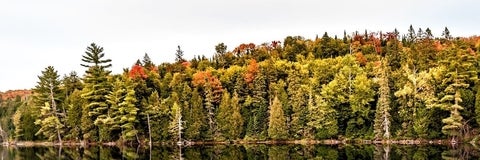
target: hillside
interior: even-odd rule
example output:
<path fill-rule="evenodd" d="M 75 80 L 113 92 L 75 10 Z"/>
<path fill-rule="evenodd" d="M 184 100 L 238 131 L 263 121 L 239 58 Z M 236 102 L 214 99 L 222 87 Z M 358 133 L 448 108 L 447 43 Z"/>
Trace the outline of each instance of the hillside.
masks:
<path fill-rule="evenodd" d="M 32 93 L 32 91 L 31 90 L 23 89 L 21 90 L 9 90 L 5 92 L 0 92 L 0 97 L 2 100 L 13 99 L 18 96 L 22 97 L 21 98 L 21 99 L 25 99 L 29 97 Z"/>

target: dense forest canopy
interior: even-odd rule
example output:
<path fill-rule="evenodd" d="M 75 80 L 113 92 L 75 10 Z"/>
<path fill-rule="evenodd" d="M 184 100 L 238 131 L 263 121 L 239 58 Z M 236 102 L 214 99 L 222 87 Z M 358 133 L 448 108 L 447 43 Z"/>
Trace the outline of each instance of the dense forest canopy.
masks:
<path fill-rule="evenodd" d="M 179 141 L 178 133 L 184 133 L 181 138 L 191 141 L 262 140 L 334 139 L 364 139 L 375 140 L 398 139 L 443 139 L 462 140 L 471 139 L 478 132 L 480 120 L 480 87 L 478 83 L 480 43 L 480 37 L 461 37 L 453 38 L 446 27 L 441 36 L 435 37 L 429 28 L 416 30 L 411 25 L 408 33 L 401 35 L 396 29 L 390 32 L 355 32 L 349 35 L 345 32 L 342 38 L 331 37 L 326 33 L 314 39 L 306 39 L 300 36 L 288 36 L 284 40 L 261 44 L 243 43 L 229 51 L 223 42 L 215 46 L 216 53 L 212 57 L 198 56 L 190 60 L 184 59 L 181 47 L 171 53 L 176 55 L 175 62 L 156 65 L 147 53 L 140 60 L 132 60 L 133 65 L 120 74 L 112 74 L 110 70 L 112 60 L 104 58 L 106 53 L 102 47 L 94 43 L 88 46 L 80 62 L 86 69 L 85 75 L 80 78 L 76 72 L 60 76 L 55 68 L 49 66 L 42 70 L 32 96 L 26 100 L 18 99 L 1 100 L 1 135 L 4 140 L 30 141 L 34 140 L 105 142 L 158 142 Z"/>

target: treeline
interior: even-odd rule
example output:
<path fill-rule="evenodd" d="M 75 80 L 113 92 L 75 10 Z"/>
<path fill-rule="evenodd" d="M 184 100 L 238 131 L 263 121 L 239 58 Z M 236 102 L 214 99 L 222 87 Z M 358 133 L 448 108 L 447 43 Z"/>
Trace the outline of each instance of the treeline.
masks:
<path fill-rule="evenodd" d="M 196 56 L 191 60 L 185 60 L 180 45 L 175 53 L 177 59 L 172 63 L 154 64 L 147 54 L 130 68 L 126 68 L 122 74 L 112 74 L 109 69 L 111 60 L 104 58 L 103 48 L 93 43 L 87 49 L 81 60 L 87 71 L 81 78 L 74 72 L 61 78 L 53 67 L 49 66 L 42 71 L 32 97 L 27 101 L 18 104 L 10 114 L 2 114 L 2 118 L 11 119 L 7 126 L 2 122 L 9 139 L 20 141 L 29 140 L 107 142 L 158 142 L 177 141 L 179 132 L 183 132 L 183 139 L 195 141 L 260 140 L 337 139 L 370 139 L 374 140 L 395 139 L 444 139 L 461 140 L 476 135 L 480 120 L 480 95 L 478 82 L 480 42 L 479 37 L 453 38 L 446 27 L 441 37 L 434 37 L 429 29 L 415 31 L 411 25 L 409 32 L 401 36 L 398 31 L 360 34 L 356 32 L 351 35 L 344 34 L 343 38 L 331 37 L 326 33 L 321 37 L 306 39 L 300 36 L 286 37 L 283 42 L 277 41 L 256 45 L 252 43 L 242 44 L 230 51 L 223 43 L 216 45 L 214 57 Z M 13 105 L 3 102 L 10 109 Z"/>

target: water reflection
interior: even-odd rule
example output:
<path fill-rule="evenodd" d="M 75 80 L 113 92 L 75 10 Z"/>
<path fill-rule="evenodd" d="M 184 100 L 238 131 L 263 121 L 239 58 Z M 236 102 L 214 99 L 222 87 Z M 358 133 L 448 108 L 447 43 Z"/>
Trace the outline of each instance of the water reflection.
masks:
<path fill-rule="evenodd" d="M 0 147 L 0 153 L 1 159 L 26 159 L 30 160 L 41 159 L 86 159 L 157 159 L 165 160 L 168 159 L 182 159 L 189 160 L 208 159 L 231 160 L 252 160 L 263 159 L 276 160 L 299 159 L 324 159 L 328 160 L 341 159 L 351 160 L 358 159 L 376 159 L 380 160 L 395 159 L 412 159 L 416 160 L 445 159 L 476 159 L 480 158 L 479 150 L 471 146 L 459 146 L 455 147 L 443 146 L 424 146 L 402 145 L 342 145 L 338 146 L 320 145 L 208 145 L 204 146 L 192 146 L 180 148 L 177 146 L 155 146 L 151 148 L 147 146 L 107 146 L 73 147 L 69 146 L 57 147 Z"/>

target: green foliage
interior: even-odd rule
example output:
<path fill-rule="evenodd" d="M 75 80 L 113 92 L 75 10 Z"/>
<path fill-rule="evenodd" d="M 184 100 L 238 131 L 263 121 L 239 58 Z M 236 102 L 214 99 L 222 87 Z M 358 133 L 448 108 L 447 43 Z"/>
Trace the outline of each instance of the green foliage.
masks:
<path fill-rule="evenodd" d="M 315 99 L 316 99 L 314 104 L 313 105 L 309 105 L 309 121 L 307 124 L 309 127 L 313 129 L 313 134 L 316 139 L 325 139 L 332 138 L 336 136 L 338 132 L 337 117 L 337 112 L 327 104 L 327 102 L 323 100 L 320 96 L 316 96 Z"/>
<path fill-rule="evenodd" d="M 270 118 L 269 116 L 268 131 L 268 137 L 274 140 L 280 140 L 287 139 L 288 137 L 288 129 L 286 123 L 286 119 L 284 114 L 282 105 L 278 97 L 274 97 L 274 99 L 272 103 L 269 108 L 270 108 L 269 112 Z"/>
<path fill-rule="evenodd" d="M 82 128 L 83 136 L 84 140 L 95 141 L 99 141 L 99 125 L 93 125 L 96 120 L 106 118 L 108 109 L 108 105 L 106 101 L 106 95 L 109 94 L 111 86 L 107 79 L 110 73 L 111 72 L 105 69 L 111 67 L 110 59 L 103 59 L 104 55 L 103 48 L 96 45 L 97 44 L 92 43 L 87 49 L 82 60 L 88 64 L 83 64 L 81 65 L 88 68 L 85 75 L 84 80 L 85 85 L 84 85 L 82 97 L 85 101 L 83 108 L 82 119 Z M 103 128 L 103 133 L 108 129 Z"/>
<path fill-rule="evenodd" d="M 387 73 L 390 69 L 386 66 L 387 62 L 385 61 L 380 62 L 382 63 L 378 68 L 378 83 L 380 87 L 379 90 L 379 97 L 377 102 L 376 113 L 375 111 L 374 129 L 375 139 L 390 139 L 391 117 L 390 113 L 391 109 L 390 104 L 390 89 L 388 81 L 388 77 Z"/>
<path fill-rule="evenodd" d="M 42 73 L 30 99 L 26 95 L 15 100 L 7 100 L 2 93 L 0 102 L 2 109 L 0 113 L 1 136 L 19 140 L 66 139 L 70 141 L 103 142 L 115 141 L 128 142 L 146 142 L 147 137 L 154 142 L 163 142 L 178 138 L 178 131 L 185 131 L 184 138 L 192 141 L 215 140 L 237 140 L 294 139 L 361 138 L 365 139 L 412 138 L 436 139 L 445 137 L 460 138 L 477 130 L 480 122 L 480 88 L 477 81 L 479 68 L 478 53 L 480 39 L 476 37 L 453 39 L 447 28 L 442 38 L 434 38 L 430 29 L 416 31 L 412 25 L 401 41 L 398 32 L 354 34 L 350 37 L 345 30 L 343 40 L 326 34 L 312 40 L 299 36 L 287 36 L 281 46 L 279 41 L 257 45 L 250 43 L 242 44 L 229 52 L 223 42 L 215 46 L 216 54 L 210 58 L 199 55 L 189 61 L 183 58 L 183 52 L 178 45 L 175 63 L 162 63 L 157 67 L 146 53 L 131 70 L 125 69 L 123 74 L 110 74 L 111 60 L 106 58 L 103 48 L 93 43 L 88 46 L 81 60 L 86 70 L 81 80 L 74 71 L 60 79 L 53 67 L 47 67 Z"/>

